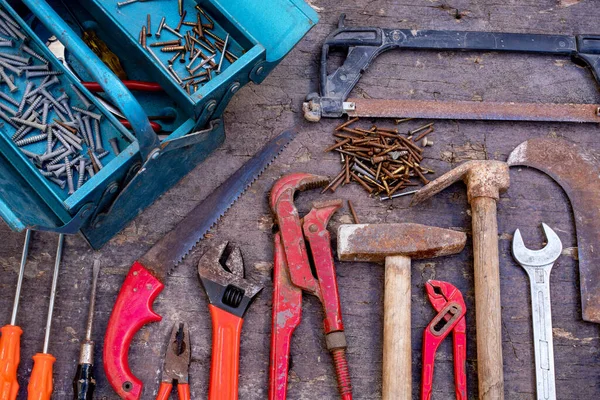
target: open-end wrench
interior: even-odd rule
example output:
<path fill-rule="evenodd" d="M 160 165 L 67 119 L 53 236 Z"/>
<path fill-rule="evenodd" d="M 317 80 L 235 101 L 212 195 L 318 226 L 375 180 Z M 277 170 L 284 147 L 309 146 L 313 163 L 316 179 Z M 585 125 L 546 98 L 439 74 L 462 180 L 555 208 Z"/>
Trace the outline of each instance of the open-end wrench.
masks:
<path fill-rule="evenodd" d="M 546 224 L 542 224 L 547 241 L 547 245 L 542 250 L 531 250 L 525 247 L 520 231 L 516 230 L 513 239 L 512 251 L 514 259 L 524 268 L 528 275 L 530 283 L 534 341 L 537 393 L 537 400 L 552 400 L 556 399 L 552 324 L 549 280 L 552 267 L 562 252 L 562 244 L 557 234 Z"/>

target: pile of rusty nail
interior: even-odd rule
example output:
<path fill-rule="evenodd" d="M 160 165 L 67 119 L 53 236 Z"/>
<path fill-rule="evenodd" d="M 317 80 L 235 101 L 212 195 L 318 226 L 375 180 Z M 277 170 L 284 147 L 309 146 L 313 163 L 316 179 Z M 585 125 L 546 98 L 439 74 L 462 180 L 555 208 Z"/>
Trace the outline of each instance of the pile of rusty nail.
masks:
<path fill-rule="evenodd" d="M 369 129 L 360 128 L 355 125 L 359 120 L 357 116 L 336 127 L 333 135 L 337 138 L 336 143 L 326 149 L 325 152 L 339 152 L 341 161 L 344 165 L 341 171 L 321 193 L 331 190 L 333 193 L 341 185 L 354 181 L 361 185 L 369 194 L 374 196 L 381 195 L 380 200 L 386 200 L 414 193 L 414 191 L 399 192 L 403 189 L 429 183 L 425 175 L 435 172 L 421 165 L 423 158 L 422 154 L 425 147 L 434 144 L 426 136 L 434 131 L 434 123 L 429 123 L 407 132 L 406 137 L 401 134 L 397 128 L 392 129 L 379 127 L 373 124 Z M 396 125 L 410 120 L 410 118 L 395 120 Z"/>
<path fill-rule="evenodd" d="M 152 16 L 148 13 L 145 24 L 141 29 L 138 41 L 142 47 L 147 50 L 157 63 L 163 66 L 171 77 L 190 95 L 196 92 L 202 86 L 212 79 L 215 74 L 219 74 L 225 69 L 224 62 L 233 63 L 239 58 L 230 51 L 230 37 L 228 33 L 225 38 L 220 37 L 214 32 L 215 24 L 212 18 L 199 6 L 195 6 L 197 16 L 191 21 L 186 21 L 187 13 L 180 2 L 179 12 L 180 16 L 179 21 L 175 27 L 170 26 L 164 16 L 160 21 L 155 34 L 152 33 Z M 160 48 L 161 53 L 174 53 L 168 61 L 166 66 L 151 48 Z M 166 30 L 174 39 L 164 40 L 163 34 Z M 147 39 L 153 36 L 158 40 L 149 44 Z M 176 66 L 177 59 L 185 68 Z"/>
<path fill-rule="evenodd" d="M 110 153 L 103 148 L 100 122 L 102 115 L 90 111 L 92 104 L 74 85 L 70 86 L 79 99 L 79 106 L 71 105 L 71 101 L 66 93 L 60 93 L 58 89 L 60 71 L 52 71 L 49 61 L 28 46 L 29 38 L 9 15 L 0 10 L 0 85 L 6 85 L 12 95 L 0 91 L 0 118 L 6 123 L 1 128 L 33 163 L 43 176 L 63 189 L 67 186 L 69 195 L 79 188 L 91 177 L 102 168 L 101 159 Z M 61 94 L 53 94 L 54 90 Z"/>

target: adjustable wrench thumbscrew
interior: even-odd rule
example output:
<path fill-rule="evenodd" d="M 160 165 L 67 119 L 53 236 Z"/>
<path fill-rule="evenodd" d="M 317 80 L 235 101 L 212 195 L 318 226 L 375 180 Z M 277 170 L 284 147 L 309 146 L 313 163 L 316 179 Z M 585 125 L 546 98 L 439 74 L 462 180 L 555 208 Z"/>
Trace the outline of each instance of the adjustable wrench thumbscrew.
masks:
<path fill-rule="evenodd" d="M 562 244 L 557 234 L 545 224 L 542 225 L 548 244 L 542 250 L 532 250 L 525 247 L 520 231 L 516 230 L 513 238 L 512 251 L 514 259 L 524 268 L 528 275 L 530 283 L 532 310 L 537 392 L 537 400 L 556 400 L 552 325 L 551 314 L 550 288 L 549 283 L 551 271 L 554 263 L 562 253 Z"/>

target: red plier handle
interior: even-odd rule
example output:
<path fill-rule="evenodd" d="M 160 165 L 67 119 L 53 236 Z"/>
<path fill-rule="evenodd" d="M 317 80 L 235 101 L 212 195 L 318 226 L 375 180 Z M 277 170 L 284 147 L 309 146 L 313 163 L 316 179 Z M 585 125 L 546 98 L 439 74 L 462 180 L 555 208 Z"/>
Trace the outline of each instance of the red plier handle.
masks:
<path fill-rule="evenodd" d="M 169 400 L 173 385 L 172 383 L 162 382 L 159 388 L 158 394 L 157 395 L 156 400 Z M 191 394 L 189 384 L 178 384 L 177 387 L 178 396 L 179 400 L 191 400 Z"/>
<path fill-rule="evenodd" d="M 131 80 L 125 80 L 121 82 L 129 89 L 135 91 L 154 92 L 164 92 L 163 88 L 157 83 Z M 82 82 L 82 85 L 91 92 L 104 92 L 104 90 L 100 84 L 96 82 Z"/>
<path fill-rule="evenodd" d="M 162 126 L 159 124 L 153 121 L 150 121 L 150 124 L 152 128 L 155 133 L 160 133 L 162 130 Z M 119 121 L 126 129 L 130 130 L 133 128 L 132 127 L 131 123 L 127 120 L 125 120 L 119 119 Z"/>

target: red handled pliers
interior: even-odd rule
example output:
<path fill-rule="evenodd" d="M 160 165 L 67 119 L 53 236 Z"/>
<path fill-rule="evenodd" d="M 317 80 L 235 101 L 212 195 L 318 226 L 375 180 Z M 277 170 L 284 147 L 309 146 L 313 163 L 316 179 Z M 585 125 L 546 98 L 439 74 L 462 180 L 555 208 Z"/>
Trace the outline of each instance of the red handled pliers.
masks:
<path fill-rule="evenodd" d="M 130 90 L 136 91 L 151 92 L 163 92 L 164 90 L 158 83 L 141 81 L 129 80 L 125 80 L 121 82 Z M 82 85 L 91 92 L 104 92 L 104 90 L 100 84 L 96 82 L 82 82 Z"/>
<path fill-rule="evenodd" d="M 190 400 L 189 373 L 189 367 L 191 360 L 191 352 L 188 325 L 186 323 L 178 322 L 174 325 L 167 347 L 164 360 L 164 365 L 162 373 L 162 378 L 156 400 L 169 400 L 174 382 L 177 382 L 177 390 L 179 400 Z"/>
<path fill-rule="evenodd" d="M 445 338 L 452 332 L 453 338 L 454 369 L 456 398 L 460 400 L 467 400 L 466 369 L 466 306 L 460 291 L 450 283 L 436 280 L 429 280 L 426 285 L 428 297 L 433 307 L 438 313 L 425 329 L 423 337 L 423 356 L 421 400 L 430 400 L 432 391 L 435 355 L 436 351 Z"/>

